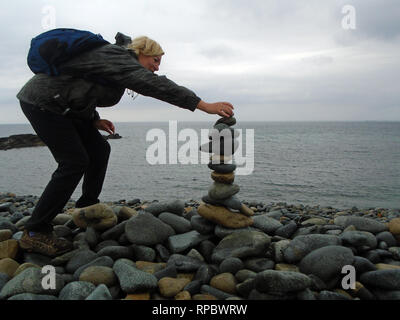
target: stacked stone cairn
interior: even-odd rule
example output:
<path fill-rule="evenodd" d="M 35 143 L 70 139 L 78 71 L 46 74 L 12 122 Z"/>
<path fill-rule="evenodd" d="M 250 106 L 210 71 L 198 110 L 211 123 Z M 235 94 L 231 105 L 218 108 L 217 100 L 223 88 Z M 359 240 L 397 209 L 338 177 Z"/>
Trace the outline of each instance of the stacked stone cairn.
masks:
<path fill-rule="evenodd" d="M 199 206 L 198 211 L 199 215 L 206 219 L 226 228 L 235 229 L 247 227 L 253 224 L 251 216 L 255 213 L 237 198 L 237 194 L 240 190 L 239 185 L 234 184 L 236 164 L 234 162 L 233 156 L 240 145 L 236 139 L 239 132 L 231 127 L 237 123 L 233 116 L 228 118 L 220 118 L 214 125 L 212 130 L 210 130 L 209 137 L 210 141 L 200 146 L 200 151 L 210 153 L 210 162 L 208 166 L 212 171 L 211 176 L 213 183 L 208 190 L 208 194 L 202 197 L 203 203 Z"/>

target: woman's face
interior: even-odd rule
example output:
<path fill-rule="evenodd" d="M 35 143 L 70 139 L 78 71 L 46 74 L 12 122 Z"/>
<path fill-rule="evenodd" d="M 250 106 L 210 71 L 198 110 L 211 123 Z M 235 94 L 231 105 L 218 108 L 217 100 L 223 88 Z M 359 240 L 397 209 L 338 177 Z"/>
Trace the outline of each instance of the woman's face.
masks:
<path fill-rule="evenodd" d="M 141 65 L 145 68 L 149 70 L 154 73 L 154 72 L 159 70 L 159 66 L 160 66 L 162 56 L 148 56 L 141 54 L 139 54 L 138 60 Z"/>

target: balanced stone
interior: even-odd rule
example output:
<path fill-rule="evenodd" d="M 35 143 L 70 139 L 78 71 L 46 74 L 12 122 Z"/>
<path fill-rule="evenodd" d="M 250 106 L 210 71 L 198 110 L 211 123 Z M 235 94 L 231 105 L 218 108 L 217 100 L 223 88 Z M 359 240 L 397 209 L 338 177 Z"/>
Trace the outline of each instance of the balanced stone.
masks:
<path fill-rule="evenodd" d="M 207 195 L 202 197 L 202 200 L 206 203 L 213 205 L 217 205 L 227 207 L 234 210 L 239 210 L 242 208 L 242 204 L 240 200 L 235 196 L 232 196 L 228 198 L 221 200 L 214 199 Z"/>
<path fill-rule="evenodd" d="M 206 204 L 201 204 L 198 209 L 199 215 L 206 219 L 226 227 L 235 229 L 237 228 L 241 228 L 249 226 L 253 224 L 253 220 L 246 216 L 239 213 L 233 212 L 229 210 L 224 207 L 218 206 L 214 206 Z"/>
<path fill-rule="evenodd" d="M 224 174 L 231 173 L 236 170 L 237 166 L 237 165 L 233 163 L 231 164 L 212 164 L 211 161 L 208 165 L 208 166 L 210 169 L 215 171 L 215 172 Z"/>
<path fill-rule="evenodd" d="M 211 177 L 215 182 L 227 184 L 231 184 L 234 182 L 235 176 L 233 172 L 227 173 L 219 173 L 215 171 L 214 170 L 211 174 Z"/>
<path fill-rule="evenodd" d="M 216 182 L 214 182 L 209 189 L 208 194 L 209 197 L 213 199 L 220 200 L 228 199 L 240 191 L 240 187 L 236 184 L 233 184 L 229 185 Z"/>
<path fill-rule="evenodd" d="M 230 156 L 234 154 L 237 150 L 239 146 L 239 142 L 236 140 L 226 140 L 222 139 L 219 141 L 211 141 L 200 146 L 200 151 L 208 153 L 214 153 L 219 155 Z"/>
<path fill-rule="evenodd" d="M 236 124 L 236 120 L 235 117 L 231 116 L 232 117 L 225 117 L 221 118 L 218 120 L 217 121 L 214 126 L 220 123 L 226 124 L 228 126 L 232 126 Z"/>

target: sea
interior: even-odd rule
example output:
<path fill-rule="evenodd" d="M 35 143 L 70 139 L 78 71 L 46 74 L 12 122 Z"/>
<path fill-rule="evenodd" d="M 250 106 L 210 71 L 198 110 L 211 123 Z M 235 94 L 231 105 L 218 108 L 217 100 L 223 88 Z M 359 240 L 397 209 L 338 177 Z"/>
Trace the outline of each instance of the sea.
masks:
<path fill-rule="evenodd" d="M 239 122 L 233 127 L 240 132 L 238 140 L 240 146 L 234 158 L 237 164 L 235 183 L 241 187 L 237 197 L 241 200 L 260 204 L 283 203 L 295 205 L 330 207 L 344 210 L 355 207 L 360 209 L 377 208 L 400 209 L 400 122 L 367 122 Z M 207 135 L 214 122 L 165 121 L 161 122 L 133 122 L 115 123 L 116 132 L 123 138 L 108 140 L 112 150 L 100 200 L 112 201 L 140 199 L 144 201 L 180 199 L 184 201 L 201 200 L 213 183 L 207 163 L 207 156 L 197 148 L 207 141 Z M 40 196 L 57 165 L 47 147 L 32 147 L 0 151 L 0 192 L 12 192 L 20 196 L 32 195 Z M 35 133 L 29 124 L 0 124 L 0 137 L 7 137 L 14 134 Z M 71 198 L 76 201 L 81 193 L 81 181 Z"/>

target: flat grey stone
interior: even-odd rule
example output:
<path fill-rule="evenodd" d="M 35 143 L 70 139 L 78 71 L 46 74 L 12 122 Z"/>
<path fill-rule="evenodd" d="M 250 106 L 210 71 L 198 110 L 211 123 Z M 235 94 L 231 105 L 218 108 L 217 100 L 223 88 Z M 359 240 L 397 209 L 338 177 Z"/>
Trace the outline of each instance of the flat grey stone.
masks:
<path fill-rule="evenodd" d="M 313 251 L 322 247 L 333 245 L 341 245 L 341 241 L 339 237 L 332 235 L 311 234 L 309 235 L 301 235 L 294 238 L 283 252 L 285 261 L 291 264 L 295 263 L 299 261 L 303 258 L 309 253 Z"/>
<path fill-rule="evenodd" d="M 303 290 L 311 286 L 311 279 L 304 274 L 298 272 L 284 271 L 269 270 L 265 270 L 257 274 L 255 278 L 255 287 L 259 292 L 270 293 L 284 293 Z"/>
<path fill-rule="evenodd" d="M 208 191 L 208 196 L 214 199 L 219 200 L 227 199 L 231 197 L 240 191 L 240 187 L 236 184 L 226 184 L 215 182 L 214 181 Z"/>
<path fill-rule="evenodd" d="M 25 293 L 21 293 L 8 298 L 8 300 L 58 300 L 58 298 L 54 296 L 50 295 L 41 294 Z"/>
<path fill-rule="evenodd" d="M 179 254 L 172 254 L 169 258 L 167 262 L 167 266 L 174 265 L 178 271 L 183 272 L 196 272 L 201 266 L 205 264 L 204 262 L 197 259 Z"/>
<path fill-rule="evenodd" d="M 109 290 L 105 284 L 99 284 L 92 292 L 89 296 L 87 296 L 85 300 L 112 300 L 112 298 L 111 294 Z"/>
<path fill-rule="evenodd" d="M 240 210 L 242 206 L 242 204 L 240 200 L 235 195 L 225 199 L 221 200 L 214 199 L 207 195 L 202 197 L 202 200 L 206 203 L 213 205 L 222 206 L 235 210 Z"/>
<path fill-rule="evenodd" d="M 125 226 L 127 222 L 127 220 L 125 220 L 120 223 L 102 233 L 101 235 L 101 239 L 106 240 L 114 239 L 115 240 L 119 238 L 125 231 Z"/>
<path fill-rule="evenodd" d="M 104 248 L 97 252 L 98 256 L 107 256 L 115 260 L 122 258 L 133 259 L 134 257 L 132 248 L 128 246 L 109 246 Z"/>
<path fill-rule="evenodd" d="M 300 263 L 299 266 L 300 271 L 305 274 L 313 274 L 315 275 L 324 281 L 330 280 L 336 276 L 341 276 L 342 267 L 346 265 L 352 265 L 354 260 L 354 256 L 352 250 L 346 247 L 332 245 L 330 246 L 326 246 L 315 250 L 310 253 L 303 258 Z"/>
<path fill-rule="evenodd" d="M 176 214 L 171 213 L 167 212 L 162 212 L 158 217 L 159 219 L 173 228 L 177 234 L 185 233 L 191 231 L 192 227 L 190 221 L 189 221 L 183 217 Z"/>
<path fill-rule="evenodd" d="M 245 231 L 251 231 L 260 232 L 260 230 L 256 228 L 250 227 L 246 227 L 234 229 L 224 227 L 224 226 L 219 225 L 215 225 L 214 229 L 214 233 L 218 238 L 222 239 L 229 235 L 234 234 L 232 233 L 237 233 Z"/>
<path fill-rule="evenodd" d="M 195 230 L 182 234 L 174 235 L 169 237 L 168 240 L 168 244 L 169 248 L 172 253 L 179 253 L 184 251 L 197 245 L 198 244 L 202 241 L 207 239 L 211 237 L 211 235 L 203 235 L 198 232 Z"/>
<path fill-rule="evenodd" d="M 107 256 L 101 256 L 84 265 L 80 267 L 73 273 L 74 279 L 79 279 L 81 273 L 87 268 L 91 266 L 97 266 L 112 267 L 114 263 L 113 259 Z"/>
<path fill-rule="evenodd" d="M 341 226 L 345 228 L 351 225 L 354 225 L 357 230 L 360 231 L 367 231 L 372 233 L 375 234 L 388 230 L 388 227 L 384 224 L 380 222 L 370 218 L 354 216 L 339 216 L 334 219 L 334 223 Z"/>
<path fill-rule="evenodd" d="M 41 269 L 37 268 L 28 268 L 23 271 L 19 274 L 11 279 L 5 284 L 0 292 L 0 299 L 5 299 L 12 296 L 22 293 L 44 294 L 49 295 L 57 295 L 64 286 L 64 282 L 62 278 L 56 273 L 56 278 L 55 289 L 44 289 L 42 285 L 42 280 L 47 274 L 42 274 Z"/>
<path fill-rule="evenodd" d="M 156 257 L 156 251 L 152 248 L 147 246 L 137 245 L 131 245 L 132 250 L 134 258 L 133 260 L 136 261 L 147 261 L 151 262 L 155 261 Z"/>
<path fill-rule="evenodd" d="M 131 243 L 139 245 L 151 246 L 162 243 L 175 233 L 174 229 L 170 226 L 154 216 L 150 213 L 142 212 L 136 216 L 134 216 L 128 220 L 125 226 L 125 232 L 126 236 Z"/>
<path fill-rule="evenodd" d="M 224 300 L 231 297 L 234 297 L 234 295 L 227 293 L 223 291 L 210 286 L 205 284 L 201 286 L 201 292 L 204 293 L 212 295 L 219 299 Z"/>
<path fill-rule="evenodd" d="M 212 234 L 215 228 L 215 224 L 212 222 L 198 215 L 196 215 L 191 217 L 190 222 L 192 228 L 201 234 Z"/>
<path fill-rule="evenodd" d="M 184 202 L 180 200 L 175 200 L 171 201 L 163 202 L 158 202 L 150 204 L 146 209 L 145 207 L 145 211 L 152 213 L 154 216 L 158 216 L 160 213 L 164 212 L 168 212 L 176 214 L 182 216 L 184 212 Z"/>
<path fill-rule="evenodd" d="M 360 280 L 361 283 L 368 287 L 371 287 L 379 289 L 399 291 L 400 289 L 400 269 L 391 269 L 387 270 L 379 270 L 367 272 L 361 275 Z"/>
<path fill-rule="evenodd" d="M 93 284 L 89 282 L 83 281 L 76 281 L 68 283 L 60 292 L 59 297 L 60 300 L 84 300 L 95 290 L 96 286 Z"/>
<path fill-rule="evenodd" d="M 68 262 L 66 266 L 66 271 L 69 273 L 73 273 L 80 267 L 96 259 L 98 256 L 96 253 L 90 250 L 80 250 L 73 256 L 71 258 Z"/>
<path fill-rule="evenodd" d="M 221 262 L 219 266 L 219 271 L 220 273 L 224 273 L 228 272 L 234 274 L 238 272 L 239 270 L 243 269 L 244 265 L 242 260 L 236 257 L 229 257 Z"/>
<path fill-rule="evenodd" d="M 279 221 L 266 215 L 267 214 L 264 214 L 260 215 L 256 215 L 252 217 L 253 221 L 252 227 L 257 228 L 261 230 L 265 233 L 269 235 L 274 235 L 276 230 L 283 226 L 282 225 Z"/>
<path fill-rule="evenodd" d="M 377 241 L 376 237 L 372 233 L 365 231 L 347 231 L 342 233 L 339 237 L 342 241 L 344 245 L 347 245 L 357 247 L 367 246 L 371 249 L 375 249 L 377 246 Z"/>
<path fill-rule="evenodd" d="M 120 260 L 119 260 L 114 263 L 113 269 L 119 280 L 120 286 L 122 290 L 126 293 L 132 293 L 152 291 L 156 290 L 158 287 L 158 282 L 157 278 L 153 275 L 149 273 L 140 270 L 135 267 L 128 264 Z"/>
<path fill-rule="evenodd" d="M 272 239 L 267 235 L 261 232 L 253 231 L 242 231 L 230 235 L 221 240 L 214 250 L 212 256 L 212 261 L 219 264 L 225 259 L 229 257 L 245 258 L 251 256 L 256 256 L 260 254 L 264 254 L 269 246 Z"/>
<path fill-rule="evenodd" d="M 272 260 L 267 258 L 249 258 L 244 261 L 244 268 L 258 273 L 269 269 L 274 269 L 276 263 Z"/>

